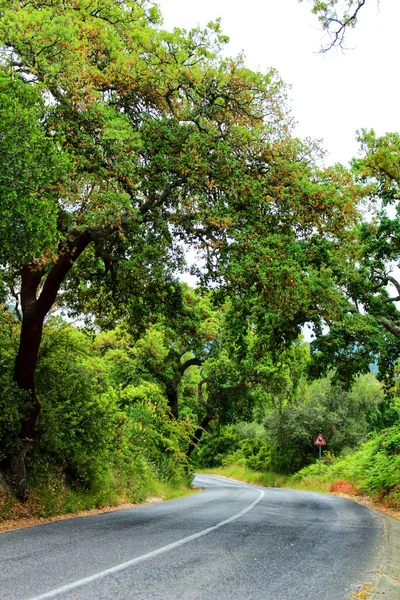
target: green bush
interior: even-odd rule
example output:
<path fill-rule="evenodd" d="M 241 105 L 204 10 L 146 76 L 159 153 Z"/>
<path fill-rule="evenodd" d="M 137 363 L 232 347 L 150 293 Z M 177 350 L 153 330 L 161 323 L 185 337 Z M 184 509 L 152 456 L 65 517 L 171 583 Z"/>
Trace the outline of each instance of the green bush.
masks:
<path fill-rule="evenodd" d="M 239 446 L 241 440 L 240 435 L 236 432 L 232 426 L 224 426 L 219 429 L 213 434 L 205 436 L 197 446 L 193 454 L 192 458 L 197 467 L 205 468 L 218 467 L 222 465 L 227 455 L 234 452 Z"/>
<path fill-rule="evenodd" d="M 14 450 L 18 434 L 20 433 L 21 423 L 24 413 L 24 408 L 27 402 L 27 396 L 26 392 L 21 391 L 13 381 L 12 377 L 19 336 L 19 324 L 14 314 L 4 305 L 0 305 L 0 465 L 8 459 Z"/>
<path fill-rule="evenodd" d="M 258 438 L 249 437 L 240 441 L 238 449 L 233 453 L 226 456 L 223 461 L 223 465 L 225 466 L 233 464 L 241 464 L 255 471 L 269 471 L 271 467 L 271 447 Z"/>
<path fill-rule="evenodd" d="M 270 444 L 266 441 L 265 430 L 263 427 L 255 423 L 247 423 L 241 422 L 232 426 L 223 426 L 218 429 L 212 434 L 206 437 L 198 446 L 194 454 L 194 460 L 196 465 L 202 468 L 210 468 L 238 464 L 256 471 L 269 471 L 271 463 L 271 454 L 272 450 Z"/>
<path fill-rule="evenodd" d="M 400 423 L 379 433 L 371 433 L 369 441 L 363 443 L 356 451 L 347 451 L 335 459 L 329 458 L 329 463 L 315 464 L 304 468 L 290 478 L 292 483 L 297 484 L 311 479 L 315 482 L 330 483 L 342 479 L 351 482 L 356 489 L 378 499 L 383 500 L 394 506 L 400 506 Z"/>
<path fill-rule="evenodd" d="M 191 467 L 186 454 L 194 428 L 193 424 L 186 419 L 180 420 L 170 419 L 168 403 L 158 384 L 144 381 L 137 386 L 130 386 L 125 389 L 122 394 L 125 410 L 128 416 L 128 432 L 131 449 L 143 456 L 152 466 L 157 477 L 164 482 L 171 481 L 177 484 L 189 481 L 190 477 Z"/>

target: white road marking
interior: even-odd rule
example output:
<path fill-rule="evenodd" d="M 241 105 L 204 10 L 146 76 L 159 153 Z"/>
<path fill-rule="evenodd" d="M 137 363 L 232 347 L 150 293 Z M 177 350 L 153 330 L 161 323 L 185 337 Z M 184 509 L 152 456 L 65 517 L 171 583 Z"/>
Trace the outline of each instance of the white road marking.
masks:
<path fill-rule="evenodd" d="M 220 483 L 222 483 L 227 487 L 242 487 L 253 488 L 254 486 L 232 479 L 227 478 L 223 476 L 212 475 L 211 477 L 206 475 L 201 474 L 194 476 L 193 483 L 195 486 L 198 483 L 200 483 L 200 488 L 203 481 L 209 487 L 216 487 L 220 488 L 221 487 Z"/>
<path fill-rule="evenodd" d="M 259 491 L 259 497 L 247 507 L 235 515 L 211 527 L 150 552 L 105 570 L 63 586 L 56 588 L 38 596 L 29 599 L 32 600 L 45 600 L 53 598 L 67 592 L 81 587 L 115 573 L 122 571 L 145 560 L 167 552 L 206 535 L 238 519 L 253 509 L 265 495 L 265 491 Z"/>

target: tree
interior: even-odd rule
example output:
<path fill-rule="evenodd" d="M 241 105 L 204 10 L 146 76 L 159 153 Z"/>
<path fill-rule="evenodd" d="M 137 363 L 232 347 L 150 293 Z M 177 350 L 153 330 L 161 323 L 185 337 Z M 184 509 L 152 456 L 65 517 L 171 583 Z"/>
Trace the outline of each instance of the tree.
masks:
<path fill-rule="evenodd" d="M 393 370 L 398 359 L 400 348 L 400 315 L 398 307 L 400 300 L 400 284 L 397 272 L 400 260 L 400 229 L 399 194 L 400 134 L 386 134 L 378 138 L 373 130 L 364 130 L 358 134 L 364 156 L 353 160 L 352 165 L 354 177 L 362 188 L 369 217 L 358 224 L 353 241 L 347 248 L 347 260 L 336 269 L 336 290 L 342 297 L 338 305 L 338 311 L 324 319 L 329 333 L 321 329 L 317 339 L 312 345 L 315 355 L 316 374 L 335 366 L 339 378 L 350 380 L 357 372 L 368 372 L 371 363 L 379 362 L 380 378 L 386 380 L 389 388 L 392 384 Z"/>
<path fill-rule="evenodd" d="M 255 329 L 258 342 L 264 352 L 290 345 L 301 334 L 301 326 L 308 320 L 316 321 L 336 312 L 342 297 L 335 288 L 335 272 L 348 262 L 348 248 L 354 236 L 352 229 L 357 216 L 355 205 L 359 197 L 357 187 L 346 169 L 339 165 L 324 170 L 317 167 L 309 147 L 298 140 L 284 140 L 273 146 L 266 146 L 263 151 L 269 156 L 268 167 L 259 182 L 258 193 L 251 197 L 252 203 L 248 210 L 239 215 L 240 226 L 223 259 L 221 268 L 226 286 L 221 286 L 231 298 L 233 319 L 231 324 L 233 344 L 246 348 L 245 337 L 250 326 Z"/>
<path fill-rule="evenodd" d="M 218 57 L 224 39 L 217 23 L 204 30 L 165 32 L 151 25 L 159 19 L 155 10 L 137 2 L 51 0 L 44 2 L 0 2 L 0 39 L 9 72 L 29 89 L 38 90 L 48 102 L 45 116 L 37 121 L 50 141 L 68 157 L 68 174 L 56 196 L 46 195 L 46 204 L 56 226 L 49 243 L 13 264 L 14 288 L 19 286 L 23 328 L 13 376 L 21 389 L 30 391 L 31 411 L 24 425 L 21 446 L 11 461 L 11 482 L 24 481 L 24 458 L 31 445 L 40 406 L 35 390 L 34 376 L 44 320 L 62 290 L 68 290 L 64 297 L 77 309 L 104 314 L 109 307 L 131 298 L 135 308 L 160 293 L 161 283 L 172 281 L 174 271 L 183 267 L 182 243 L 198 242 L 200 246 L 226 237 L 235 195 L 235 185 L 252 167 L 256 147 L 284 129 L 283 87 L 273 71 L 264 76 L 247 71 L 240 60 L 224 60 Z M 27 496 L 22 486 L 18 486 L 20 498 Z"/>
<path fill-rule="evenodd" d="M 22 427 L 23 439 L 12 461 L 11 481 L 24 481 L 24 456 L 31 446 L 40 409 L 34 378 L 44 319 L 56 301 L 62 301 L 77 313 L 96 314 L 107 326 L 124 312 L 134 313 L 140 321 L 150 321 L 155 307 L 175 300 L 176 272 L 184 267 L 184 245 L 196 245 L 206 266 L 198 270 L 204 284 L 213 281 L 235 295 L 235 302 L 247 321 L 265 329 L 266 337 L 292 340 L 309 313 L 321 310 L 315 294 L 328 287 L 327 266 L 330 248 L 341 245 L 354 215 L 352 191 L 344 169 L 318 170 L 312 159 L 313 146 L 290 139 L 284 87 L 273 70 L 264 75 L 247 70 L 240 59 L 221 59 L 221 48 L 225 40 L 217 23 L 203 30 L 165 32 L 154 25 L 159 15 L 145 3 L 111 0 L 49 0 L 42 3 L 1 0 L 0 5 L 0 39 L 8 70 L 26 86 L 39 90 L 46 102 L 46 115 L 38 122 L 57 152 L 65 156 L 67 172 L 58 185 L 56 197 L 48 197 L 55 219 L 54 240 L 37 255 L 15 262 L 13 288 L 20 288 L 22 327 L 14 374 L 17 385 L 30 393 L 31 411 Z"/>
<path fill-rule="evenodd" d="M 0 181 L 0 263 L 2 267 L 0 276 L 9 286 L 14 296 L 17 296 L 13 280 L 15 271 L 22 264 L 34 256 L 38 260 L 56 248 L 58 239 L 56 222 L 57 216 L 55 205 L 66 170 L 65 157 L 48 136 L 41 123 L 46 119 L 47 111 L 39 87 L 33 87 L 25 83 L 14 73 L 7 72 L 6 68 L 0 67 L 0 160 L 1 164 Z"/>
<path fill-rule="evenodd" d="M 343 3 L 338 0 L 330 0 L 326 1 L 316 0 L 312 0 L 313 4 L 312 12 L 317 15 L 320 22 L 324 30 L 329 34 L 331 41 L 325 46 L 321 48 L 321 52 L 326 52 L 335 47 L 344 48 L 344 43 L 347 32 L 349 28 L 353 28 L 357 23 L 361 9 L 365 6 L 367 0 L 345 0 Z"/>
<path fill-rule="evenodd" d="M 180 284 L 182 302 L 175 314 L 170 316 L 160 315 L 137 342 L 134 348 L 136 363 L 136 376 L 143 376 L 150 377 L 164 386 L 171 415 L 177 420 L 179 412 L 179 390 L 184 376 L 188 369 L 195 366 L 199 367 L 218 351 L 218 338 L 219 320 L 217 312 L 212 307 L 209 295 L 202 296 L 196 291 L 191 289 L 185 284 Z"/>

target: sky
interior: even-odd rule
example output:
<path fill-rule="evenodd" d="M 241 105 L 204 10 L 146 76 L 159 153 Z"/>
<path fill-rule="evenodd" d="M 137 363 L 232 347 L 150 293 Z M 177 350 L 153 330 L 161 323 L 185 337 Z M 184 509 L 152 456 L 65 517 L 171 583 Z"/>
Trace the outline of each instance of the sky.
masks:
<path fill-rule="evenodd" d="M 293 115 L 296 121 L 295 135 L 323 140 L 322 145 L 328 153 L 326 163 L 340 162 L 345 163 L 358 153 L 359 148 L 356 139 L 356 130 L 363 128 L 374 128 L 379 135 L 389 131 L 400 131 L 400 115 L 399 102 L 400 80 L 398 75 L 400 0 L 369 0 L 359 14 L 359 21 L 346 39 L 347 51 L 333 50 L 324 55 L 317 51 L 328 41 L 315 16 L 311 14 L 311 3 L 307 0 L 248 0 L 240 2 L 236 0 L 157 0 L 164 18 L 164 27 L 170 30 L 176 27 L 190 28 L 204 25 L 221 16 L 223 32 L 231 38 L 226 53 L 234 57 L 243 50 L 247 66 L 254 70 L 266 71 L 270 67 L 276 68 L 284 81 L 291 86 L 288 93 Z"/>

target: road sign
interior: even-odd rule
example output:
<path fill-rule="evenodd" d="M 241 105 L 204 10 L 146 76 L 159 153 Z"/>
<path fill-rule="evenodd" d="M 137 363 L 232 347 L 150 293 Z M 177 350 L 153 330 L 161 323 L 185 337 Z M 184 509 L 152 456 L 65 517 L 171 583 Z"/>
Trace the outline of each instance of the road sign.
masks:
<path fill-rule="evenodd" d="M 314 445 L 321 446 L 325 446 L 326 444 L 326 442 L 323 437 L 322 434 L 319 434 L 315 440 L 314 443 Z"/>

